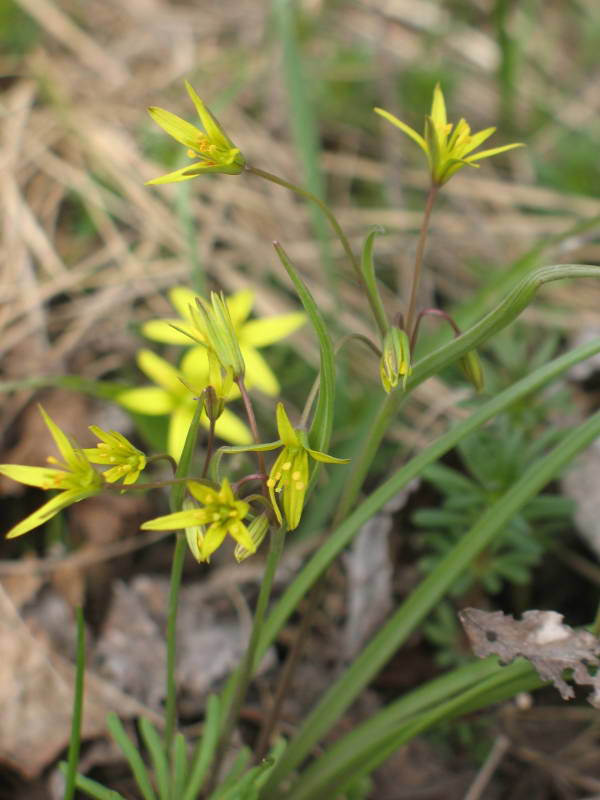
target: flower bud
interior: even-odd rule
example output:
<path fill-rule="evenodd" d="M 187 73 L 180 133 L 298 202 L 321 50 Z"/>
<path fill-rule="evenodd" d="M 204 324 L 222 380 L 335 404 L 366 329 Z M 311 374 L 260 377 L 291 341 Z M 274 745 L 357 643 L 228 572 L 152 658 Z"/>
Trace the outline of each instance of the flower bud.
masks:
<path fill-rule="evenodd" d="M 253 520 L 247 527 L 251 538 L 255 546 L 255 551 L 248 551 L 242 544 L 238 543 L 235 548 L 234 555 L 238 563 L 244 560 L 258 550 L 268 531 L 269 527 L 269 523 L 266 514 L 261 514 Z"/>
<path fill-rule="evenodd" d="M 460 367 L 466 379 L 470 382 L 477 392 L 481 392 L 484 387 L 484 376 L 482 367 L 477 351 L 471 350 L 459 360 Z"/>
<path fill-rule="evenodd" d="M 405 331 L 396 326 L 392 326 L 388 330 L 384 339 L 383 352 L 380 363 L 380 375 L 383 387 L 387 393 L 397 386 L 401 375 L 403 389 L 405 388 L 407 377 L 411 373 L 410 360 L 410 345 L 408 336 Z"/>
<path fill-rule="evenodd" d="M 211 304 L 202 298 L 196 298 L 197 307 L 202 323 L 199 327 L 205 333 L 208 348 L 214 351 L 222 367 L 226 370 L 230 367 L 234 378 L 244 377 L 245 367 L 238 340 L 224 295 L 220 293 L 211 292 Z"/>

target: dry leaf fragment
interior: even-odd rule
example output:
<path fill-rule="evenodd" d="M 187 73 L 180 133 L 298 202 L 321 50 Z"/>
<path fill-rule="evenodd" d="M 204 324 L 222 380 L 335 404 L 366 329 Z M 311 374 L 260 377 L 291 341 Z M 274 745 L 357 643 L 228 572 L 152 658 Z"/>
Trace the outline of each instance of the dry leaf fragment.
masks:
<path fill-rule="evenodd" d="M 531 610 L 524 612 L 520 621 L 499 611 L 489 612 L 467 607 L 458 614 L 476 656 L 483 658 L 496 653 L 504 665 L 519 657 L 529 660 L 542 679 L 552 681 L 564 699 L 573 699 L 575 692 L 562 677 L 565 670 L 572 670 L 572 680 L 579 685 L 592 685 L 594 690 L 587 700 L 594 706 L 600 708 L 600 674 L 598 670 L 600 650 L 600 639 L 586 631 L 576 631 L 562 623 L 563 615 L 553 611 Z"/>

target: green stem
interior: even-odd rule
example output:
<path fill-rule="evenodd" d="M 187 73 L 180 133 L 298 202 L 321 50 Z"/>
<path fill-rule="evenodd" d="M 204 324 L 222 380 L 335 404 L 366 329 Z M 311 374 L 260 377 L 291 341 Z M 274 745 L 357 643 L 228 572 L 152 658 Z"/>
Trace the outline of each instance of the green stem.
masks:
<path fill-rule="evenodd" d="M 185 534 L 181 532 L 177 534 L 172 563 L 168 604 L 167 629 L 167 665 L 166 688 L 165 725 L 164 743 L 166 752 L 170 754 L 177 722 L 176 705 L 175 661 L 176 657 L 176 627 L 179 597 L 184 563 L 186 544 Z M 176 479 L 184 478 L 189 472 L 193 453 L 195 448 L 200 418 L 203 406 L 202 401 L 198 401 L 197 405 L 189 428 L 181 457 L 176 472 Z M 170 509 L 173 513 L 182 509 L 185 492 L 185 483 L 181 482 L 172 488 L 169 500 Z"/>
<path fill-rule="evenodd" d="M 77 771 L 81 739 L 81 725 L 83 710 L 85 666 L 85 628 L 82 608 L 76 607 L 76 616 L 77 639 L 76 646 L 76 669 L 71 734 L 69 744 L 65 791 L 63 800 L 72 800 L 75 794 Z"/>
<path fill-rule="evenodd" d="M 365 292 L 374 318 L 380 331 L 381 330 L 379 302 L 372 296 L 370 288 L 366 283 L 359 263 L 352 249 L 348 239 L 335 216 L 326 203 L 313 193 L 297 185 L 259 168 L 247 166 L 246 171 L 290 190 L 307 200 L 314 202 L 326 216 L 330 224 L 341 243 L 353 269 L 361 287 Z"/>
<path fill-rule="evenodd" d="M 282 527 L 275 530 L 271 535 L 269 552 L 263 578 L 261 584 L 253 621 L 252 631 L 243 662 L 235 677 L 235 685 L 232 692 L 232 699 L 228 708 L 222 730 L 209 784 L 209 794 L 216 784 L 230 738 L 256 667 L 258 646 L 277 568 L 282 552 L 286 529 Z"/>
<path fill-rule="evenodd" d="M 427 198 L 418 242 L 415 256 L 415 260 L 410 297 L 407 314 L 406 327 L 407 335 L 412 338 L 413 325 L 416 311 L 417 292 L 420 281 L 424 253 L 429 225 L 432 211 L 439 189 L 438 185 L 432 184 L 429 191 Z"/>

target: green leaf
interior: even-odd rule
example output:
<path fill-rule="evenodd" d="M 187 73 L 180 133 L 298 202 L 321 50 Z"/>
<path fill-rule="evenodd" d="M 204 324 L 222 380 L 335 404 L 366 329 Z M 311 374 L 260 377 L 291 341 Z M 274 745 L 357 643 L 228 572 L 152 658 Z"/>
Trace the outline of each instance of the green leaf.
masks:
<path fill-rule="evenodd" d="M 76 669 L 71 731 L 68 754 L 68 764 L 66 774 L 66 782 L 64 800 L 71 800 L 74 796 L 81 739 L 81 725 L 83 710 L 85 665 L 85 626 L 82 608 L 76 607 L 76 631 L 77 635 L 76 646 Z"/>
<path fill-rule="evenodd" d="M 195 800 L 202 788 L 215 754 L 219 736 L 221 712 L 221 704 L 217 695 L 210 695 L 207 701 L 203 730 L 191 761 L 189 778 L 181 800 Z"/>
<path fill-rule="evenodd" d="M 361 270 L 363 277 L 365 286 L 371 299 L 370 303 L 381 338 L 383 340 L 388 329 L 389 325 L 377 286 L 373 256 L 373 250 L 375 237 L 379 233 L 383 233 L 383 229 L 377 228 L 369 233 L 365 240 L 362 251 L 361 258 Z"/>
<path fill-rule="evenodd" d="M 101 784 L 80 774 L 76 774 L 76 788 L 96 800 L 125 800 L 124 796 L 115 790 L 108 789 Z M 59 766 L 61 772 L 65 775 L 67 774 L 67 766 L 65 762 L 61 762 Z"/>
<path fill-rule="evenodd" d="M 107 726 L 113 738 L 119 747 L 128 762 L 142 796 L 146 800 L 156 800 L 156 796 L 152 786 L 150 778 L 140 754 L 136 747 L 126 733 L 119 718 L 115 713 L 112 712 L 107 715 Z"/>
<path fill-rule="evenodd" d="M 143 717 L 139 723 L 139 727 L 142 738 L 150 756 L 158 789 L 160 800 L 169 800 L 170 792 L 168 759 L 163 747 L 162 739 L 150 721 Z"/>

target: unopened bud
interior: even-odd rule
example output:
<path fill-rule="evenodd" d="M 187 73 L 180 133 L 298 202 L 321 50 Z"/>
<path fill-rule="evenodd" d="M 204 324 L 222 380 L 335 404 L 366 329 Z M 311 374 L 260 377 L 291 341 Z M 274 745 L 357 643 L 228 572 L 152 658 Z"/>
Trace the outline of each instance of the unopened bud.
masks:
<path fill-rule="evenodd" d="M 383 352 L 380 363 L 380 375 L 383 387 L 387 393 L 397 386 L 401 376 L 404 389 L 407 379 L 411 372 L 410 361 L 410 345 L 408 336 L 404 330 L 395 326 L 391 326 L 385 336 L 383 346 Z"/>
<path fill-rule="evenodd" d="M 484 377 L 482 365 L 476 350 L 471 350 L 459 360 L 460 367 L 466 379 L 470 382 L 477 392 L 481 392 L 484 387 Z"/>
<path fill-rule="evenodd" d="M 262 514 L 257 517 L 248 525 L 248 529 L 251 538 L 255 545 L 255 551 L 248 551 L 243 545 L 237 544 L 235 548 L 234 555 L 237 561 L 240 562 L 253 554 L 257 550 L 264 539 L 269 528 L 269 523 L 266 514 Z"/>

